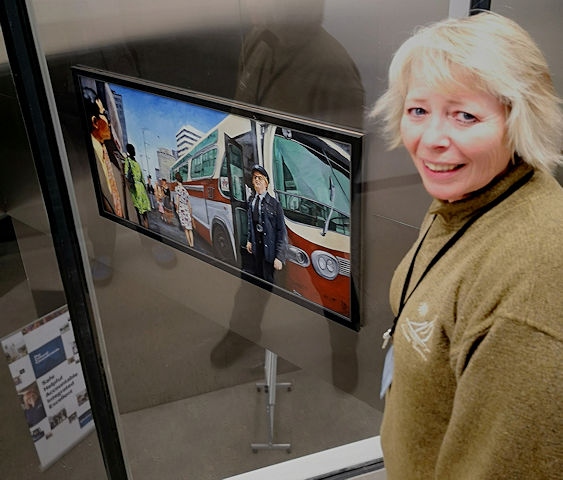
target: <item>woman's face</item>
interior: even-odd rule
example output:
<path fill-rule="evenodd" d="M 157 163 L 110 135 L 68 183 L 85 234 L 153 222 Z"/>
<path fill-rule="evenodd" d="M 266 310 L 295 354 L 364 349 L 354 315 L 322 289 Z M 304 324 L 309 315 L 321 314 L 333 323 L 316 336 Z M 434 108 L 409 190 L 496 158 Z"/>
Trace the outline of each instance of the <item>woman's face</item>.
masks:
<path fill-rule="evenodd" d="M 403 143 L 410 154 L 426 189 L 433 198 L 451 202 L 459 200 L 484 187 L 506 170 L 511 158 L 511 152 L 505 141 L 506 121 L 505 107 L 494 96 L 481 91 L 468 88 L 442 89 L 432 86 L 420 79 L 413 78 L 409 84 L 401 125 L 401 134 Z"/>

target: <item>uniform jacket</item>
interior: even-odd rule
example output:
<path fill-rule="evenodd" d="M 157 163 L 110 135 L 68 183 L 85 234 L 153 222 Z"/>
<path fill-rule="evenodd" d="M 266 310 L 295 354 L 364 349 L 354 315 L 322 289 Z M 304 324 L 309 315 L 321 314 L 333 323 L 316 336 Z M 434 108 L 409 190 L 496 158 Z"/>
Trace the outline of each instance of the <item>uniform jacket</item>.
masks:
<path fill-rule="evenodd" d="M 273 263 L 275 258 L 278 258 L 281 262 L 285 262 L 286 257 L 287 235 L 283 210 L 279 201 L 273 197 L 267 192 L 262 200 L 262 220 L 264 240 L 264 257 L 267 262 Z M 254 199 L 256 195 L 254 193 L 249 200 L 247 213 L 248 221 L 248 240 L 252 245 L 253 251 L 255 251 L 256 245 L 255 231 L 252 216 L 252 207 Z"/>

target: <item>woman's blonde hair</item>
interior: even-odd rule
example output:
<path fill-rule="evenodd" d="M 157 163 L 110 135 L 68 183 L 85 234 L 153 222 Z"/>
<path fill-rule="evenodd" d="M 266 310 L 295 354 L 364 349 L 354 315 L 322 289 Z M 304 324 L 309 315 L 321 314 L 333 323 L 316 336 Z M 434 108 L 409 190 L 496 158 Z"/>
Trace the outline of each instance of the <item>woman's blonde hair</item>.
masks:
<path fill-rule="evenodd" d="M 490 12 L 484 12 L 476 15 L 459 19 L 449 19 L 421 28 L 402 45 L 394 55 L 389 70 L 388 89 L 377 101 L 370 114 L 370 118 L 381 118 L 383 122 L 383 132 L 390 148 L 397 148 L 401 143 L 400 124 L 411 75 L 415 75 L 428 81 L 431 85 L 456 89 L 456 85 L 481 90 L 493 95 L 507 107 L 507 140 L 512 152 L 534 167 L 552 172 L 563 160 L 561 139 L 563 132 L 563 114 L 560 107 L 561 100 L 556 94 L 545 58 L 529 34 L 512 20 Z"/>

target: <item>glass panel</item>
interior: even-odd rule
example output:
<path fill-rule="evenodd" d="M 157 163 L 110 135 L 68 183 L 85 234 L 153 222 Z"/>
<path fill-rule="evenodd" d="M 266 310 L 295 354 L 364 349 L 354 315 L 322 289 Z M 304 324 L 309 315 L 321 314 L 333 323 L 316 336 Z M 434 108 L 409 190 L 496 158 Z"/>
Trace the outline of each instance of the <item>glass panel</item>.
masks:
<path fill-rule="evenodd" d="M 87 432 L 92 426 L 88 412 L 88 396 L 85 390 L 71 327 L 66 316 L 39 319 L 66 304 L 45 208 L 10 71 L 3 41 L 0 45 L 0 109 L 4 118 L 0 146 L 0 294 L 2 355 L 0 370 L 0 402 L 3 421 L 0 437 L 3 452 L 0 456 L 0 469 L 3 478 L 50 479 L 68 479 L 81 478 L 94 480 L 106 478 L 104 466 L 95 429 L 85 437 L 80 433 L 81 427 Z M 75 372 L 79 376 L 71 379 Z"/>
<path fill-rule="evenodd" d="M 559 96 L 563 98 L 563 59 L 560 53 L 560 46 L 563 42 L 563 32 L 560 26 L 562 15 L 562 5 L 555 0 L 543 0 L 532 3 L 522 0 L 507 1 L 503 0 L 493 0 L 491 4 L 491 10 L 513 19 L 529 32 L 532 37 L 538 44 L 548 63 L 554 84 Z M 560 183 L 563 184 L 563 166 L 557 170 L 557 177 Z"/>
<path fill-rule="evenodd" d="M 380 338 L 392 318 L 388 303 L 388 286 L 393 270 L 417 234 L 417 227 L 429 201 L 405 152 L 387 153 L 371 125 L 364 124 L 364 113 L 384 89 L 390 56 L 416 25 L 448 16 L 449 1 L 406 0 L 398 10 L 396 1 L 330 0 L 259 0 L 163 0 L 157 3 L 143 0 L 102 0 L 94 3 L 71 0 L 31 1 L 38 27 L 38 38 L 46 55 L 87 244 L 101 326 L 98 333 L 106 352 L 132 477 L 136 480 L 178 478 L 219 479 L 378 435 L 383 405 L 378 396 L 383 357 Z M 361 303 L 363 329 L 355 332 L 285 298 L 280 297 L 178 250 L 100 216 L 91 175 L 87 147 L 91 132 L 84 131 L 70 66 L 79 64 L 229 99 L 347 128 L 367 131 L 360 174 L 352 179 L 342 176 L 335 164 L 324 163 L 317 171 L 296 174 L 292 164 L 281 165 L 284 181 L 278 188 L 288 216 L 304 213 L 296 200 L 322 211 L 313 220 L 332 235 L 349 236 L 351 222 L 360 221 L 362 276 L 353 271 Z M 127 125 L 128 137 L 135 147 L 144 173 L 168 179 L 177 166 L 184 178 L 204 168 L 204 160 L 223 166 L 223 152 L 184 154 L 204 133 L 191 136 L 184 122 L 176 125 L 178 144 L 165 145 L 155 126 L 172 116 L 165 112 L 159 118 L 142 118 L 137 126 Z M 292 386 L 278 389 L 272 424 L 267 413 L 266 368 L 275 358 L 277 381 Z M 162 219 L 156 207 L 148 212 L 148 221 L 166 234 L 180 227 L 174 215 Z M 303 178 L 326 185 L 324 198 L 310 198 L 302 189 Z M 361 183 L 362 199 L 346 198 L 345 182 Z M 220 250 L 221 243 L 195 235 L 195 243 Z M 252 446 L 271 441 L 284 448 L 253 452 Z M 244 210 L 235 208 L 237 230 L 244 231 Z M 363 216 L 347 220 L 354 206 L 361 204 Z M 244 197 L 242 181 L 235 190 L 236 197 Z M 231 177 L 237 167 L 231 158 Z"/>

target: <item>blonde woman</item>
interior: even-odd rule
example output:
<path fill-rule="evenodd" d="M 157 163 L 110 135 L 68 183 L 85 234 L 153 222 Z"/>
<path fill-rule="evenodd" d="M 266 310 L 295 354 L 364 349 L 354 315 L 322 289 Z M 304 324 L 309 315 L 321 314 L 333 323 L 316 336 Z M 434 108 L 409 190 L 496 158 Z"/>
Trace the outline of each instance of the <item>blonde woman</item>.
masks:
<path fill-rule="evenodd" d="M 395 317 L 384 337 L 388 351 L 381 393 L 387 396 L 381 435 L 388 480 L 561 478 L 563 467 L 562 428 L 563 376 L 560 369 L 563 357 L 563 190 L 551 174 L 561 162 L 562 114 L 545 59 L 530 36 L 513 21 L 489 12 L 465 18 L 446 20 L 419 30 L 398 49 L 390 65 L 388 89 L 375 105 L 371 117 L 383 120 L 384 132 L 391 148 L 402 146 L 408 151 L 433 202 L 424 218 L 418 240 L 399 265 L 392 280 L 390 297 Z"/>

